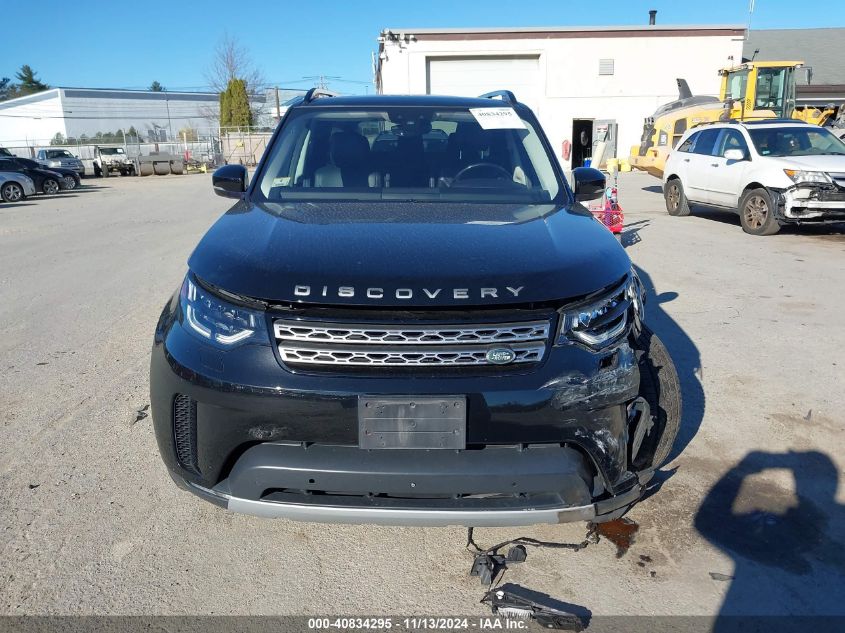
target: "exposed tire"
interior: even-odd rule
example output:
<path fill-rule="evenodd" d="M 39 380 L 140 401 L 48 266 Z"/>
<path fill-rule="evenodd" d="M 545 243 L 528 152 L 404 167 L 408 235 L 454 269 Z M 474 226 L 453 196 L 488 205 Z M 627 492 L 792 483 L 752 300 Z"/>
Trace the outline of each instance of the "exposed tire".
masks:
<path fill-rule="evenodd" d="M 775 215 L 776 205 L 769 191 L 762 187 L 746 191 L 740 199 L 739 208 L 740 221 L 744 231 L 750 235 L 761 236 L 775 235 L 782 227 Z"/>
<path fill-rule="evenodd" d="M 153 165 L 155 175 L 166 175 L 170 174 L 170 165 L 169 161 L 165 162 L 164 161 L 160 162 L 155 162 Z"/>
<path fill-rule="evenodd" d="M 64 182 L 67 190 L 73 190 L 77 187 L 77 183 L 76 179 L 72 176 L 68 175 L 63 177 Z"/>
<path fill-rule="evenodd" d="M 180 160 L 176 160 L 171 162 L 170 170 L 172 174 L 181 175 L 184 171 L 184 162 Z"/>
<path fill-rule="evenodd" d="M 61 188 L 58 181 L 52 178 L 48 178 L 43 181 L 42 188 L 43 193 L 47 195 L 53 195 L 58 194 Z"/>
<path fill-rule="evenodd" d="M 153 164 L 149 162 L 141 162 L 139 168 L 140 176 L 149 176 L 154 173 Z"/>
<path fill-rule="evenodd" d="M 648 327 L 643 324 L 641 334 L 637 342 L 640 377 L 640 395 L 649 403 L 653 423 L 652 427 L 643 440 L 634 468 L 638 470 L 651 467 L 658 468 L 666 461 L 669 456 L 679 431 L 682 415 L 682 399 L 679 378 L 673 362 L 664 344 Z"/>
<path fill-rule="evenodd" d="M 688 200 L 685 195 L 682 185 L 679 178 L 673 178 L 667 182 L 664 188 L 664 195 L 667 211 L 669 215 L 678 217 L 687 216 L 691 213 Z"/>
<path fill-rule="evenodd" d="M 3 201 L 12 203 L 15 202 L 19 202 L 25 199 L 25 195 L 22 187 L 18 183 L 12 182 L 6 182 L 0 189 L 0 195 Z"/>

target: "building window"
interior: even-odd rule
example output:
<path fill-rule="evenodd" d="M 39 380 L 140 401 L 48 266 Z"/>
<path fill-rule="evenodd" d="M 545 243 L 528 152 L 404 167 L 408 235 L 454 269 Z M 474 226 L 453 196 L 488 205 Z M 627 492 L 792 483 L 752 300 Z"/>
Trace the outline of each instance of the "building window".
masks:
<path fill-rule="evenodd" d="M 614 59 L 599 59 L 599 75 L 614 75 Z"/>

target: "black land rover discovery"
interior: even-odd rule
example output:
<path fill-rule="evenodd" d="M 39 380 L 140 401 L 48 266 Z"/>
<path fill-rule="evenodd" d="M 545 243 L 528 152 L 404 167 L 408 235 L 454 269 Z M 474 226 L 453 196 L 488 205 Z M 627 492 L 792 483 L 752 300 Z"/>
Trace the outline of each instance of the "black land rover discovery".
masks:
<path fill-rule="evenodd" d="M 336 97 L 312 91 L 284 115 L 250 183 L 243 166 L 226 165 L 213 174 L 214 191 L 239 201 L 211 227 L 189 259 L 189 274 L 164 309 L 156 329 L 151 365 L 151 403 L 158 443 L 167 468 L 180 486 L 232 511 L 312 521 L 485 526 L 610 519 L 622 515 L 639 497 L 654 470 L 667 458 L 678 429 L 680 409 L 677 375 L 663 345 L 643 324 L 643 289 L 622 246 L 579 202 L 601 196 L 605 178 L 595 169 L 575 169 L 571 190 L 533 113 L 506 91 L 475 99 L 446 97 Z"/>

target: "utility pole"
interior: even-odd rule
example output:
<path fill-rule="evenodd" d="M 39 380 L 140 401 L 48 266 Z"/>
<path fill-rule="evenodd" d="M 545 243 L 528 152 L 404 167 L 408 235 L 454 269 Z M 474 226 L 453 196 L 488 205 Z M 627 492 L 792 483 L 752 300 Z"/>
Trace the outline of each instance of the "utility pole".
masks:
<path fill-rule="evenodd" d="M 163 90 L 166 104 L 168 120 L 168 126 L 170 135 L 170 139 L 175 138 L 173 134 L 172 124 L 169 107 L 169 102 L 167 94 L 167 90 L 165 87 Z"/>
<path fill-rule="evenodd" d="M 317 81 L 317 88 L 321 90 L 326 90 L 328 87 L 328 80 L 340 80 L 343 78 L 336 76 L 330 76 L 321 75 L 317 76 L 311 76 L 303 77 L 303 79 L 309 80 L 313 80 Z"/>
<path fill-rule="evenodd" d="M 279 88 L 275 86 L 275 99 L 276 113 L 277 123 L 281 118 L 280 107 Z"/>

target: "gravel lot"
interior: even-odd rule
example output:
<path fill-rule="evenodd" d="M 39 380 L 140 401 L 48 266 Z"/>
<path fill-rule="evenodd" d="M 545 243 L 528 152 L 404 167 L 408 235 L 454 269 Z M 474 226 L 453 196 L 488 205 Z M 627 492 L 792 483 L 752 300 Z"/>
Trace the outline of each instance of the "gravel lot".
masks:
<path fill-rule="evenodd" d="M 137 414 L 148 402 L 148 360 L 154 326 L 163 303 L 180 282 L 193 244 L 230 203 L 212 194 L 209 176 L 87 180 L 81 190 L 0 208 L 0 614 L 484 614 L 479 583 L 466 575 L 471 562 L 462 528 L 422 529 L 302 524 L 232 515 L 175 488 L 159 458 L 150 419 Z M 530 550 L 527 562 L 508 571 L 506 579 L 590 609 L 595 614 L 709 615 L 731 613 L 845 614 L 845 490 L 837 482 L 845 464 L 845 292 L 845 228 L 788 230 L 768 239 L 745 236 L 735 215 L 699 210 L 686 219 L 666 215 L 658 181 L 644 174 L 622 174 L 619 194 L 628 225 L 623 241 L 649 289 L 648 320 L 675 358 L 683 385 L 685 416 L 674 459 L 660 478 L 662 488 L 628 513 L 640 525 L 634 544 L 621 558 L 607 538 L 578 552 L 548 549 Z M 584 524 L 476 531 L 476 541 L 487 545 L 518 536 L 573 542 L 583 539 Z"/>

